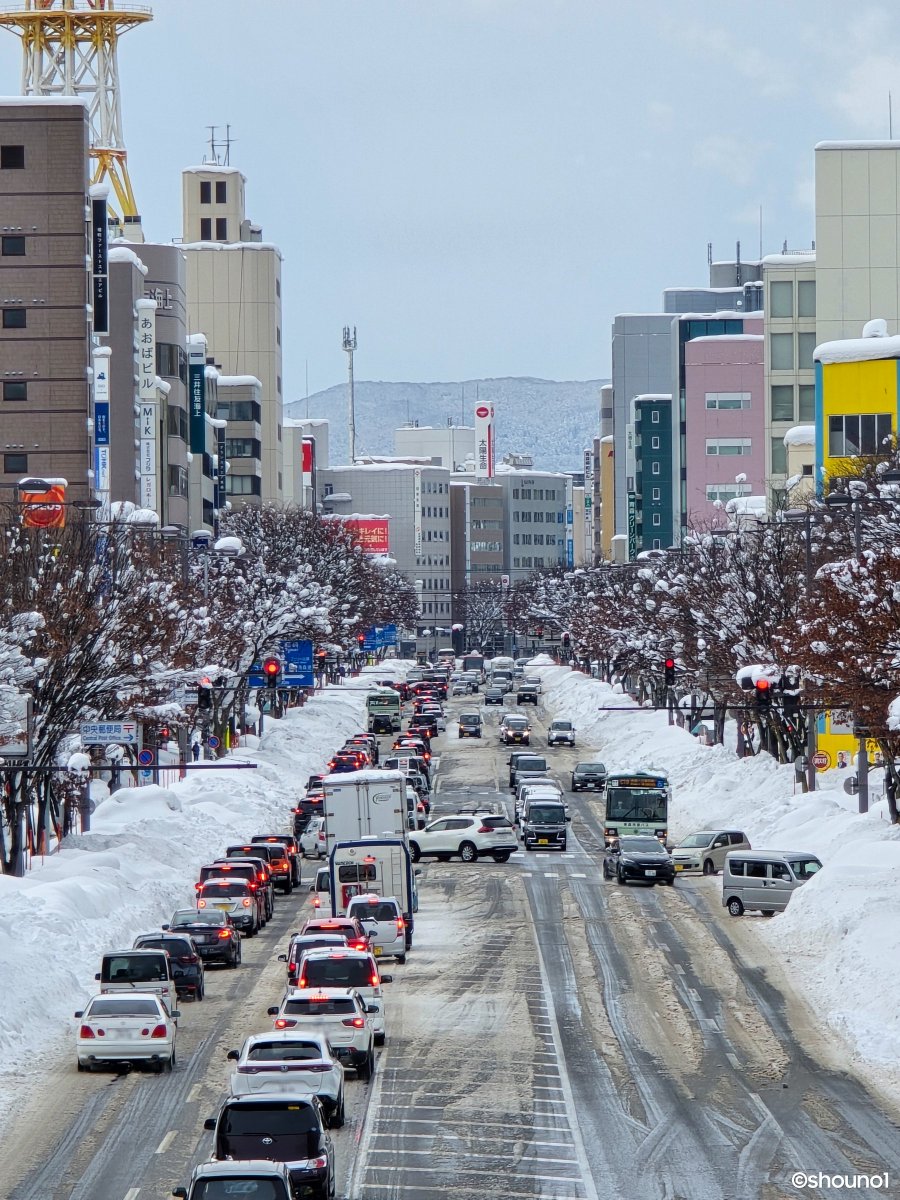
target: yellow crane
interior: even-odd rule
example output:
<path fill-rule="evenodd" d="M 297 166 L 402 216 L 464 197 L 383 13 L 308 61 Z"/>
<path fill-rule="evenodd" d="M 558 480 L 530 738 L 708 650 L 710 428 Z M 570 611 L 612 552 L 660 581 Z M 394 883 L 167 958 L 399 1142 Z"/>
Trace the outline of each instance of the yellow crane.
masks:
<path fill-rule="evenodd" d="M 23 44 L 22 96 L 83 96 L 87 103 L 91 132 L 92 184 L 107 180 L 112 188 L 122 217 L 134 217 L 138 215 L 127 167 L 127 155 L 123 138 L 117 53 L 119 35 L 152 19 L 152 10 L 142 5 L 112 0 L 25 0 L 17 7 L 0 11 L 0 26 L 19 35 Z"/>

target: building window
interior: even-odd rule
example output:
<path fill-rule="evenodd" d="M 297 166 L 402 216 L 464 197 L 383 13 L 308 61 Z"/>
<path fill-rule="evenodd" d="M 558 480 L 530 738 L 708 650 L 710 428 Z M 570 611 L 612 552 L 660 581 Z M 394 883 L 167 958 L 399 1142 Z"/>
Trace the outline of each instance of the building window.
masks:
<path fill-rule="evenodd" d="M 211 204 L 212 192 L 211 181 L 200 181 L 200 204 Z"/>
<path fill-rule="evenodd" d="M 657 513 L 652 513 L 652 527 L 661 527 L 661 516 Z"/>
<path fill-rule="evenodd" d="M 281 284 L 280 279 L 276 279 L 275 284 L 275 289 L 276 297 L 281 297 Z"/>
<path fill-rule="evenodd" d="M 809 463 L 805 463 L 801 465 L 801 475 L 804 477 L 812 477 L 813 473 L 813 464 Z"/>
<path fill-rule="evenodd" d="M 657 476 L 661 473 L 659 461 L 653 461 L 651 464 L 651 475 Z"/>
<path fill-rule="evenodd" d="M 705 397 L 706 410 L 734 410 L 749 409 L 751 405 L 751 392 L 706 392 Z"/>
<path fill-rule="evenodd" d="M 2 312 L 2 327 L 5 329 L 18 329 L 26 327 L 26 308 L 15 307 L 17 308 L 4 308 Z"/>
<path fill-rule="evenodd" d="M 515 488 L 513 490 L 513 499 L 519 499 L 520 497 L 520 493 L 519 489 Z"/>
<path fill-rule="evenodd" d="M 226 181 L 216 181 L 215 190 L 216 204 L 224 204 L 227 200 L 227 186 Z"/>
<path fill-rule="evenodd" d="M 227 218 L 221 217 L 217 217 L 215 222 L 216 230 L 216 241 L 227 241 Z"/>
<path fill-rule="evenodd" d="M 803 422 L 815 422 L 815 386 L 802 384 L 798 388 L 799 410 L 799 420 Z"/>
<path fill-rule="evenodd" d="M 280 423 L 277 426 L 277 439 L 279 442 L 282 441 L 282 427 Z"/>
<path fill-rule="evenodd" d="M 234 401 L 224 407 L 220 405 L 218 411 L 218 416 L 232 422 L 248 422 L 261 423 L 261 405 L 252 401 Z"/>
<path fill-rule="evenodd" d="M 23 401 L 27 400 L 27 383 L 18 381 L 10 382 L 3 382 L 3 401 Z"/>
<path fill-rule="evenodd" d="M 773 474 L 785 474 L 787 469 L 787 452 L 784 443 L 783 437 L 773 437 L 771 440 L 771 469 Z"/>
<path fill-rule="evenodd" d="M 892 436 L 891 417 L 889 413 L 834 416 L 829 417 L 828 453 L 830 457 L 846 457 L 858 455 L 873 455 L 882 451 L 886 440 Z"/>
<path fill-rule="evenodd" d="M 186 411 L 171 404 L 167 406 L 167 435 L 180 438 L 184 441 L 188 441 L 188 420 Z"/>
<path fill-rule="evenodd" d="M 658 502 L 661 498 L 661 489 L 658 487 L 652 487 L 651 499 Z"/>
<path fill-rule="evenodd" d="M 280 347 L 281 344 L 281 329 L 278 325 L 275 328 L 275 340 Z"/>
<path fill-rule="evenodd" d="M 813 356 L 816 343 L 816 334 L 813 332 L 800 332 L 798 335 L 798 369 L 803 370 L 813 370 L 815 365 Z"/>
<path fill-rule="evenodd" d="M 227 474 L 226 479 L 226 493 L 231 496 L 254 495 L 261 495 L 261 481 L 259 477 L 254 475 L 237 475 Z"/>
<path fill-rule="evenodd" d="M 656 449 L 657 451 L 660 447 L 660 440 L 659 436 L 653 436 L 651 439 L 651 449 Z"/>
<path fill-rule="evenodd" d="M 282 472 L 278 471 L 278 490 L 283 490 L 283 477 Z"/>
<path fill-rule="evenodd" d="M 752 491 L 751 485 L 744 483 L 718 483 L 706 485 L 706 501 L 711 502 L 721 501 L 723 504 L 738 497 L 750 495 Z"/>
<path fill-rule="evenodd" d="M 661 549 L 661 540 L 657 538 L 652 540 L 652 549 Z"/>
<path fill-rule="evenodd" d="M 24 169 L 25 165 L 25 150 L 24 145 L 2 145 L 0 148 L 0 169 L 6 170 L 17 169 Z"/>
<path fill-rule="evenodd" d="M 19 236 L 2 236 L 2 256 L 25 256 L 26 252 L 26 241 L 25 237 Z"/>
<path fill-rule="evenodd" d="M 259 440 L 242 438 L 226 438 L 226 457 L 231 458 L 252 458 L 259 459 L 261 455 L 261 446 Z"/>
<path fill-rule="evenodd" d="M 776 421 L 794 421 L 794 392 L 793 385 L 773 385 L 770 390 L 771 410 L 771 420 Z"/>
<path fill-rule="evenodd" d="M 168 494 L 171 497 L 175 496 L 184 497 L 188 495 L 188 480 L 186 468 L 175 465 L 169 465 L 167 472 Z"/>
<path fill-rule="evenodd" d="M 794 370 L 793 333 L 771 333 L 770 338 L 770 370 Z"/>
<path fill-rule="evenodd" d="M 798 316 L 802 318 L 814 318 L 816 314 L 816 284 L 814 280 L 798 281 Z"/>
<path fill-rule="evenodd" d="M 21 453 L 6 453 L 4 456 L 4 473 L 23 473 L 28 471 L 28 458 L 27 454 Z"/>
<path fill-rule="evenodd" d="M 651 412 L 651 424 L 660 424 L 660 413 L 658 409 L 652 409 Z"/>
<path fill-rule="evenodd" d="M 276 386 L 277 394 L 281 395 L 282 391 L 282 378 L 279 374 L 276 378 Z"/>
<path fill-rule="evenodd" d="M 212 223 L 211 218 L 201 218 L 200 225 L 200 237 L 202 241 L 208 241 L 212 240 Z"/>
<path fill-rule="evenodd" d="M 715 438 L 706 440 L 706 456 L 739 456 L 750 455 L 752 448 L 752 440 L 748 438 Z"/>
<path fill-rule="evenodd" d="M 793 318 L 793 283 L 788 281 L 771 282 L 769 300 L 769 316 L 773 318 Z"/>

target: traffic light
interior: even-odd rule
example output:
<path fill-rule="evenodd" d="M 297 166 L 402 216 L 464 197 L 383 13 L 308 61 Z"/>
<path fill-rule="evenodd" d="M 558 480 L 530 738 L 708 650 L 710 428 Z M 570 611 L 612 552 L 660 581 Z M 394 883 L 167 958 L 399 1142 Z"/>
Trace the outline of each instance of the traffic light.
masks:
<path fill-rule="evenodd" d="M 159 728 L 157 738 L 157 745 L 161 747 L 165 747 L 170 739 L 171 733 L 169 726 L 164 725 Z"/>
<path fill-rule="evenodd" d="M 675 660 L 670 657 L 665 659 L 664 664 L 664 682 L 667 687 L 675 685 Z"/>
<path fill-rule="evenodd" d="M 564 633 L 562 638 L 562 642 L 566 649 L 568 650 L 572 643 L 572 639 L 568 633 Z"/>
<path fill-rule="evenodd" d="M 213 692 L 207 678 L 198 685 L 197 694 L 197 709 L 201 712 L 208 712 L 212 710 L 213 706 Z"/>
<path fill-rule="evenodd" d="M 262 662 L 263 672 L 268 687 L 276 687 L 279 682 L 282 669 L 282 664 L 280 659 L 275 656 L 269 656 Z"/>
<path fill-rule="evenodd" d="M 361 651 L 363 649 L 365 642 L 365 634 L 360 633 L 357 637 L 357 641 L 358 647 Z"/>
<path fill-rule="evenodd" d="M 770 707 L 771 697 L 771 685 L 769 680 L 763 678 L 756 681 L 754 686 L 757 706 L 762 709 Z"/>

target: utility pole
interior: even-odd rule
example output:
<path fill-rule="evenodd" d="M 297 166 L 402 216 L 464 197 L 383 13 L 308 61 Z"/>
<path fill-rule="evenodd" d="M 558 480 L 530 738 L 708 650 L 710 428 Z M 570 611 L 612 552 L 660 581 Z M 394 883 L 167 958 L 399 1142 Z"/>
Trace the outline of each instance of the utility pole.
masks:
<path fill-rule="evenodd" d="M 356 326 L 352 330 L 346 325 L 343 329 L 343 349 L 348 355 L 348 436 L 349 463 L 352 465 L 355 460 L 356 449 L 355 403 L 354 388 L 354 353 L 357 347 Z"/>

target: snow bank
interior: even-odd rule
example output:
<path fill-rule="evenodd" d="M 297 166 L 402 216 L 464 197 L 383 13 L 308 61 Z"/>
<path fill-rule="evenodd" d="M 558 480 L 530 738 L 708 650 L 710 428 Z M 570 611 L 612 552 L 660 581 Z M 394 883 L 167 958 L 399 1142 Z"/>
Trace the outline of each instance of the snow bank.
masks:
<path fill-rule="evenodd" d="M 611 772 L 651 767 L 667 772 L 673 788 L 669 830 L 675 841 L 699 829 L 734 826 L 745 831 L 754 847 L 813 851 L 826 868 L 794 895 L 787 910 L 769 921 L 754 923 L 755 931 L 788 966 L 793 983 L 824 1023 L 846 1037 L 854 1057 L 883 1068 L 895 1068 L 900 1055 L 900 1014 L 895 999 L 900 982 L 900 828 L 888 824 L 885 802 L 877 801 L 866 815 L 858 815 L 856 798 L 847 796 L 841 787 L 847 772 L 827 771 L 817 776 L 821 789 L 814 794 L 794 793 L 794 766 L 779 766 L 768 754 L 739 760 L 731 748 L 702 745 L 686 731 L 669 725 L 665 713 L 642 710 L 614 688 L 567 668 L 541 666 L 544 702 L 553 715 L 573 719 L 584 759 L 592 746 Z M 871 795 L 877 795 L 881 773 L 871 772 Z"/>
<path fill-rule="evenodd" d="M 256 762 L 256 770 L 211 769 L 188 772 L 187 779 L 171 787 L 125 788 L 101 800 L 92 818 L 92 832 L 70 838 L 60 852 L 40 862 L 23 879 L 0 875 L 0 977 L 3 981 L 3 1003 L 0 1009 L 0 1133 L 11 1109 L 22 1104 L 24 1089 L 39 1086 L 40 1074 L 31 1070 L 35 1061 L 74 1058 L 74 1010 L 82 1008 L 95 990 L 94 974 L 105 951 L 131 946 L 136 935 L 159 928 L 178 907 L 193 907 L 198 867 L 222 853 L 229 841 L 241 841 L 257 833 L 291 830 L 291 810 L 308 775 L 321 772 L 330 754 L 348 736 L 363 727 L 367 677 L 401 677 L 410 664 L 389 659 L 344 685 L 324 690 L 280 721 L 268 717 L 260 750 L 238 749 L 226 762 Z"/>

